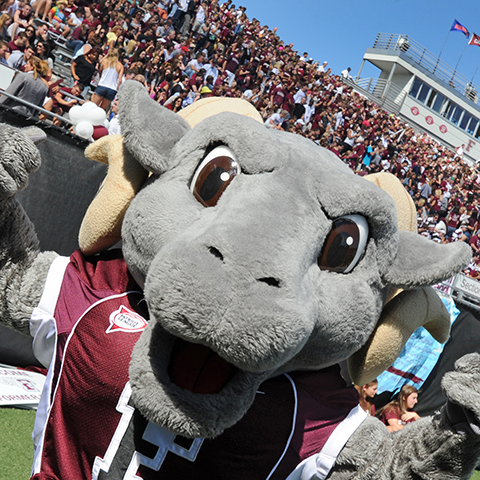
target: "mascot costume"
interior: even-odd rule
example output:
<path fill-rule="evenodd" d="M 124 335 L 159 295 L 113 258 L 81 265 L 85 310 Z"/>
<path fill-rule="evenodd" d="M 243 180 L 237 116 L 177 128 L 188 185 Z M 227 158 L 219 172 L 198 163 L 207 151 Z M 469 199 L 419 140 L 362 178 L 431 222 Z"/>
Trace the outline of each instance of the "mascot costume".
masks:
<path fill-rule="evenodd" d="M 442 381 L 447 403 L 435 416 L 424 418 L 391 435 L 379 420 L 368 416 L 358 405 L 358 394 L 341 377 L 338 363 L 347 359 L 352 377 L 359 385 L 371 380 L 393 362 L 411 333 L 422 324 L 441 342 L 449 337 L 449 317 L 430 285 L 453 275 L 469 262 L 470 250 L 465 243 L 438 245 L 415 233 L 415 208 L 396 178 L 385 174 L 367 180 L 356 175 L 334 155 L 301 136 L 265 128 L 257 112 L 243 100 L 207 99 L 193 104 L 178 115 L 156 104 L 138 82 L 126 81 L 119 93 L 122 136 L 107 136 L 87 148 L 87 157 L 110 164 L 107 177 L 87 212 L 80 233 L 80 249 L 67 258 L 40 251 L 33 227 L 14 196 L 26 184 L 28 174 L 40 166 L 39 154 L 31 138 L 39 133 L 0 127 L 0 318 L 3 323 L 33 337 L 34 354 L 49 371 L 34 428 L 35 456 L 32 475 L 36 480 L 97 479 L 249 479 L 467 479 L 480 458 L 480 357 L 475 354 L 464 356 Z M 122 240 L 122 250 L 107 248 Z"/>

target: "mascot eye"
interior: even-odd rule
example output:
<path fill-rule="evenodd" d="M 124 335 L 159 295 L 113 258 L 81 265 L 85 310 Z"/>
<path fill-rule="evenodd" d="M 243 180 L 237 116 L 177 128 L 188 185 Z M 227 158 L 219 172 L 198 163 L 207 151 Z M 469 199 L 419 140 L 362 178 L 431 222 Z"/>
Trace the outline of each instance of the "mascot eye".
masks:
<path fill-rule="evenodd" d="M 356 265 L 360 259 L 365 249 L 367 243 L 369 231 L 368 225 L 366 219 L 359 215 L 347 215 L 334 220 L 332 228 L 325 241 L 323 250 L 318 260 L 319 269 L 341 273 L 349 273 Z"/>
<path fill-rule="evenodd" d="M 197 200 L 206 207 L 211 207 L 216 205 L 220 197 L 231 182 L 240 172 L 240 167 L 236 162 L 232 151 L 227 146 L 220 146 L 215 148 L 206 156 L 197 169 L 193 177 L 190 188 L 191 191 Z"/>

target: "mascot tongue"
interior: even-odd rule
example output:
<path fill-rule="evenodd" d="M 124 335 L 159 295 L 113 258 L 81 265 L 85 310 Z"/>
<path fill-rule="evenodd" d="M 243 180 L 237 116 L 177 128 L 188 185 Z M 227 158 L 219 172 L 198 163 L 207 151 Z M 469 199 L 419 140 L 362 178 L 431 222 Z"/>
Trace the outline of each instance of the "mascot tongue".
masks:
<path fill-rule="evenodd" d="M 237 369 L 207 347 L 199 344 L 192 344 L 180 339 L 178 339 L 173 350 L 168 371 L 171 381 L 178 386 L 194 393 L 211 394 L 219 392 L 222 388 L 233 376 Z"/>

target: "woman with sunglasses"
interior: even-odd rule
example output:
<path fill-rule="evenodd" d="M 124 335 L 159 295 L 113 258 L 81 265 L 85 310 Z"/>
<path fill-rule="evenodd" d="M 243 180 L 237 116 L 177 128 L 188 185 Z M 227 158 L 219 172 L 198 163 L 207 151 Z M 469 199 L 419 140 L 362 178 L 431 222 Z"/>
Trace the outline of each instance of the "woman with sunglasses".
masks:
<path fill-rule="evenodd" d="M 36 37 L 36 32 L 34 26 L 32 25 L 33 26 L 28 26 L 25 30 L 25 34 L 27 35 L 28 43 L 29 46 L 34 47 L 35 47 Z"/>

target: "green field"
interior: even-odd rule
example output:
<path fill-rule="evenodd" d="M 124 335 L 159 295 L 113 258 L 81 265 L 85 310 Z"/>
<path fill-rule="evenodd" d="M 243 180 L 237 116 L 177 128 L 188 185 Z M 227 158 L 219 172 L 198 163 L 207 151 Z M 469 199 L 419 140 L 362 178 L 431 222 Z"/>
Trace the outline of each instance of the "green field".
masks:
<path fill-rule="evenodd" d="M 20 480 L 29 479 L 30 475 L 30 470 L 33 458 L 33 451 L 31 438 L 31 434 L 33 427 L 35 412 L 30 410 L 0 408 L 0 480 Z M 480 472 L 475 472 L 471 479 L 474 480 L 480 480 Z"/>
<path fill-rule="evenodd" d="M 0 480 L 21 480 L 30 478 L 30 470 L 33 458 L 33 450 L 31 436 L 35 415 L 35 411 L 9 408 L 0 408 Z"/>

